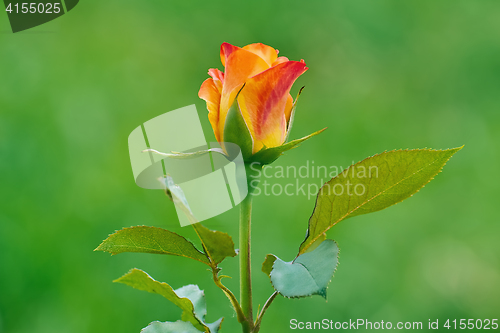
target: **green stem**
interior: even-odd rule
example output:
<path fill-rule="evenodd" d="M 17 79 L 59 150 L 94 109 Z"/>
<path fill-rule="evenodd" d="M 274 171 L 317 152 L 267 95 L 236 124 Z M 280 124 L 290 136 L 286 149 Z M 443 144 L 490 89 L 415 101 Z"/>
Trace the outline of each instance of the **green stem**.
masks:
<path fill-rule="evenodd" d="M 252 197 L 250 192 L 245 199 L 241 202 L 240 211 L 239 240 L 240 275 L 240 302 L 243 313 L 246 318 L 246 322 L 242 324 L 244 333 L 252 332 L 254 324 L 253 318 L 252 299 L 251 276 L 251 219 Z"/>

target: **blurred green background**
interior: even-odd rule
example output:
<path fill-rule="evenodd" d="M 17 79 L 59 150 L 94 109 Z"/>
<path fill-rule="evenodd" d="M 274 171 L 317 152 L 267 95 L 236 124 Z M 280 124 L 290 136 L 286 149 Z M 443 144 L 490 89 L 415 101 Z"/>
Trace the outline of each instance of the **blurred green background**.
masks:
<path fill-rule="evenodd" d="M 126 226 L 145 225 L 163 227 L 195 239 L 189 228 L 179 228 L 174 208 L 161 191 L 144 190 L 135 185 L 128 156 L 127 136 L 136 126 L 160 114 L 195 103 L 202 118 L 207 141 L 213 141 L 204 103 L 196 94 L 210 67 L 220 68 L 219 47 L 223 41 L 241 46 L 258 41 L 272 46 L 294 61 L 304 59 L 310 69 L 294 84 L 293 95 L 305 84 L 291 137 L 298 138 L 328 125 L 329 130 L 278 160 L 275 165 L 304 165 L 308 160 L 320 165 L 345 167 L 375 153 L 400 148 L 447 148 L 465 145 L 433 182 L 409 200 L 380 212 L 350 219 L 333 228 L 329 234 L 341 247 L 340 264 L 328 290 L 328 302 L 319 297 L 295 300 L 278 297 L 264 319 L 262 332 L 290 332 L 289 319 L 303 321 L 365 319 L 373 321 L 418 321 L 500 317 L 499 172 L 500 154 L 500 2 L 491 0 L 415 1 L 253 1 L 248 3 L 227 1 L 83 0 L 68 15 L 31 30 L 12 35 L 6 14 L 0 14 L 0 333 L 41 332 L 138 332 L 152 320 L 177 321 L 181 311 L 159 296 L 110 282 L 135 266 L 176 287 L 195 282 L 206 292 L 210 322 L 224 315 L 223 332 L 241 331 L 224 295 L 213 284 L 205 266 L 182 258 L 135 254 L 111 255 L 92 251 L 109 233 Z M 253 249 L 254 305 L 263 304 L 273 289 L 260 267 L 267 252 L 291 261 L 302 241 L 315 200 L 302 196 L 256 197 L 254 204 Z M 228 232 L 237 241 L 237 208 L 206 222 L 206 226 Z M 237 293 L 238 279 L 237 258 L 223 262 L 223 273 L 235 277 L 225 283 Z M 270 183 L 291 181 L 286 179 L 268 179 Z M 320 178 L 303 181 L 320 184 Z"/>

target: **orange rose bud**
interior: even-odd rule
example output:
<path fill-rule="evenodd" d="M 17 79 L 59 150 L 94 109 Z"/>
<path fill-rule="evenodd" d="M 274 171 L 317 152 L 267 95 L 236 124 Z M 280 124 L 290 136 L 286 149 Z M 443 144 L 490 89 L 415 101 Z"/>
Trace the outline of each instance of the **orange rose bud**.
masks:
<path fill-rule="evenodd" d="M 296 79 L 308 69 L 303 61 L 291 61 L 284 57 L 278 57 L 278 50 L 260 43 L 251 44 L 241 48 L 224 42 L 221 46 L 221 61 L 225 68 L 225 74 L 217 69 L 210 69 L 208 73 L 211 77 L 204 81 L 199 91 L 199 97 L 206 101 L 210 120 L 216 139 L 223 147 L 223 142 L 233 142 L 239 146 L 246 162 L 252 160 L 252 156 L 274 147 L 281 147 L 286 142 L 290 128 L 290 122 L 294 101 L 290 94 L 290 90 Z"/>

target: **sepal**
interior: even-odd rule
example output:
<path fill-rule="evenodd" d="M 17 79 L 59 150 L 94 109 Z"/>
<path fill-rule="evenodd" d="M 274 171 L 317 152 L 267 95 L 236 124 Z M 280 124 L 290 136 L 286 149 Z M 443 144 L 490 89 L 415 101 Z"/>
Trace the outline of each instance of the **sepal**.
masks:
<path fill-rule="evenodd" d="M 253 152 L 253 139 L 251 135 L 250 131 L 244 119 L 242 114 L 236 97 L 232 105 L 229 109 L 225 120 L 222 146 L 224 142 L 230 142 L 235 144 L 240 147 L 243 158 L 245 161 L 251 157 Z"/>
<path fill-rule="evenodd" d="M 265 147 L 251 157 L 248 161 L 249 164 L 255 162 L 259 163 L 263 165 L 269 164 L 273 162 L 278 158 L 285 152 L 296 147 L 303 142 L 308 139 L 323 132 L 327 128 L 324 128 L 309 135 L 302 138 L 291 141 L 280 146 L 268 148 Z"/>

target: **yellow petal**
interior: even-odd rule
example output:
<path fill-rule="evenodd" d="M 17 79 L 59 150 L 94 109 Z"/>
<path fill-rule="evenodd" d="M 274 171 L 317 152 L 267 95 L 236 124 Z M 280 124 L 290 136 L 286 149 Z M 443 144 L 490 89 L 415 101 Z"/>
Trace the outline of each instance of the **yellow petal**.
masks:
<path fill-rule="evenodd" d="M 222 93 L 222 89 L 224 81 L 224 73 L 217 69 L 211 68 L 208 72 L 209 74 L 212 78 L 214 82 L 214 83 L 219 91 L 219 93 Z"/>
<path fill-rule="evenodd" d="M 205 100 L 207 104 L 207 108 L 209 112 L 208 117 L 214 132 L 217 141 L 220 142 L 219 121 L 219 108 L 221 96 L 220 92 L 212 78 L 210 78 L 205 80 L 202 84 L 198 94 L 199 97 Z"/>
<path fill-rule="evenodd" d="M 238 97 L 238 102 L 243 116 L 254 139 L 254 154 L 263 145 L 270 147 L 281 145 L 285 140 L 287 118 L 286 112 L 290 113 L 287 108 L 291 110 L 290 105 L 290 96 L 289 92 L 293 84 L 298 77 L 307 70 L 305 63 L 294 61 L 288 61 L 271 68 L 247 80 L 245 86 Z"/>
<path fill-rule="evenodd" d="M 293 99 L 291 95 L 289 94 L 288 93 L 287 103 L 286 101 L 285 112 L 286 121 L 287 125 L 290 119 L 291 113 L 293 106 Z"/>
<path fill-rule="evenodd" d="M 254 43 L 243 47 L 243 49 L 247 50 L 257 55 L 263 59 L 267 63 L 270 68 L 276 60 L 277 58 L 278 51 L 275 49 L 271 47 L 261 43 Z"/>
<path fill-rule="evenodd" d="M 246 81 L 250 78 L 264 71 L 270 67 L 267 64 L 262 58 L 251 52 L 231 45 L 225 42 L 221 47 L 221 57 L 224 57 L 225 70 L 223 87 L 221 95 L 219 114 L 219 132 L 221 137 L 223 137 L 223 132 L 224 124 L 227 113 L 235 98 L 238 92 Z"/>

